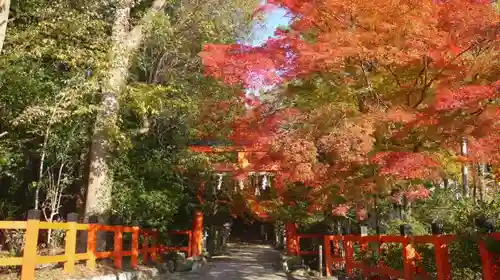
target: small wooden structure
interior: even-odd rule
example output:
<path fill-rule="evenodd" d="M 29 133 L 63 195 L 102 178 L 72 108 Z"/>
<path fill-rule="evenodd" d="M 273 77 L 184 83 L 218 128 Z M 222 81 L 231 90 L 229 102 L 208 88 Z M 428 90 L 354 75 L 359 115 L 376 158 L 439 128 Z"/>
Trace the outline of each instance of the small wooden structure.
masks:
<path fill-rule="evenodd" d="M 246 172 L 279 172 L 278 168 L 274 166 L 267 166 L 263 168 L 253 167 L 251 162 L 247 159 L 250 153 L 265 152 L 260 149 L 247 147 L 227 146 L 214 146 L 194 145 L 189 148 L 192 152 L 209 153 L 220 153 L 237 152 L 238 164 L 234 165 L 226 164 L 214 165 L 215 172 L 234 172 L 243 170 Z M 287 250 L 290 255 L 297 251 L 298 245 L 296 242 L 297 228 L 296 223 L 287 223 L 285 226 L 287 245 Z M 264 219 L 268 218 L 267 213 L 259 213 L 260 218 Z M 204 185 L 205 181 L 201 184 Z"/>

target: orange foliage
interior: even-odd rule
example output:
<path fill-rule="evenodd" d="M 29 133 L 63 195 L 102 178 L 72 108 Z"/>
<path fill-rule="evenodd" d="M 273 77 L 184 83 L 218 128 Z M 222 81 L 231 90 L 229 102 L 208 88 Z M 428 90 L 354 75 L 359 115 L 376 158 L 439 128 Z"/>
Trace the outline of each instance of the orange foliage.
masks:
<path fill-rule="evenodd" d="M 252 111 L 234 122 L 232 141 L 250 147 L 258 147 L 269 152 L 255 156 L 250 155 L 252 167 L 272 165 L 281 171 L 274 186 L 281 190 L 280 196 L 287 197 L 283 187 L 286 183 L 303 183 L 315 189 L 307 199 L 311 202 L 310 211 L 323 211 L 332 201 L 332 196 L 342 196 L 351 202 L 336 206 L 332 212 L 342 216 L 356 202 L 366 199 L 365 194 L 381 191 L 388 182 L 406 183 L 405 195 L 411 200 L 427 197 L 428 192 L 420 182 L 438 179 L 440 175 L 440 163 L 433 154 L 439 148 L 457 150 L 463 137 L 469 138 L 470 161 L 500 162 L 500 117 L 500 108 L 494 101 L 500 97 L 500 43 L 500 18 L 488 1 L 470 0 L 378 0 L 374 1 L 306 0 L 270 0 L 270 4 L 284 7 L 296 16 L 288 30 L 279 30 L 276 37 L 260 47 L 240 45 L 206 45 L 201 55 L 207 75 L 220 79 L 227 83 L 255 87 L 255 77 L 259 77 L 260 85 L 286 86 L 286 82 L 314 80 L 318 73 L 339 75 L 333 88 L 340 96 L 343 88 L 349 88 L 349 100 L 356 105 L 345 109 L 329 104 L 308 110 L 286 109 L 252 100 Z M 283 90 L 274 97 L 278 101 L 296 93 L 292 90 Z M 379 82 L 382 76 L 383 85 L 373 86 L 376 77 Z M 330 187 L 336 187 L 327 196 L 315 194 L 327 193 Z"/>

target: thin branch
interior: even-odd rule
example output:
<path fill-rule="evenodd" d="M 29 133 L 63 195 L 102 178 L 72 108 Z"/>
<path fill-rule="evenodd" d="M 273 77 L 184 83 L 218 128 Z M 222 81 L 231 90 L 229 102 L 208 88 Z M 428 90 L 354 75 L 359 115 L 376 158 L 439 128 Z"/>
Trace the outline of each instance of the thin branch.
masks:
<path fill-rule="evenodd" d="M 46 149 L 49 141 L 51 130 L 51 126 L 55 123 L 55 118 L 59 108 L 63 101 L 65 101 L 67 97 L 71 96 L 71 94 L 66 94 L 64 91 L 63 94 L 52 109 L 52 113 L 51 115 L 44 134 L 44 140 L 42 146 L 41 156 L 39 170 L 39 174 L 38 183 L 35 192 L 35 204 L 34 207 L 38 210 L 40 185 L 43 177 L 44 169 L 44 162 L 47 154 Z"/>
<path fill-rule="evenodd" d="M 410 107 L 411 107 L 411 94 L 414 90 L 417 85 L 420 78 L 424 73 L 426 69 L 424 69 L 428 66 L 426 64 L 420 71 L 417 77 L 416 77 L 411 90 L 407 93 L 407 106 Z"/>
<path fill-rule="evenodd" d="M 419 106 L 425 99 L 426 95 L 427 97 L 428 90 L 431 86 L 441 75 L 451 64 L 464 54 L 466 53 L 475 47 L 483 43 L 488 40 L 482 40 L 482 41 L 475 43 L 471 44 L 469 47 L 462 51 L 458 54 L 452 59 L 442 68 L 440 70 L 430 81 L 425 84 L 421 91 L 421 96 L 417 103 L 413 106 L 411 107 L 415 108 Z"/>
<path fill-rule="evenodd" d="M 385 66 L 386 69 L 391 73 L 395 80 L 398 86 L 401 88 L 402 86 L 399 79 L 395 73 L 394 73 L 390 67 L 391 66 Z"/>

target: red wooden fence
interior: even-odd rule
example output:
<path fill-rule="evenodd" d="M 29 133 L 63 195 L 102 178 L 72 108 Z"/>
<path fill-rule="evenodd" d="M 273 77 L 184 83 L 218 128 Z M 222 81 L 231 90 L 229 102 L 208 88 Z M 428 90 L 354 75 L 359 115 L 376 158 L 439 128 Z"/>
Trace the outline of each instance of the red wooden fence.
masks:
<path fill-rule="evenodd" d="M 191 257 L 192 255 L 192 251 L 193 243 L 192 245 L 193 235 L 193 231 L 191 230 L 185 230 L 183 231 L 177 230 L 167 232 L 171 235 L 187 235 L 188 237 L 188 242 L 187 246 L 167 246 L 159 245 L 158 250 L 160 253 L 167 252 L 172 252 L 177 251 L 186 252 L 187 257 Z"/>
<path fill-rule="evenodd" d="M 326 276 L 332 276 L 332 266 L 341 267 L 345 267 L 347 274 L 352 275 L 355 269 L 362 270 L 365 276 L 372 274 L 408 280 L 414 279 L 417 275 L 421 278 L 430 279 L 417 265 L 419 256 L 415 248 L 415 244 L 423 244 L 430 243 L 434 245 L 437 273 L 437 280 L 452 280 L 452 270 L 449 258 L 448 245 L 455 240 L 457 236 L 451 235 L 401 236 L 392 236 L 378 235 L 374 236 L 344 235 L 304 234 L 299 234 L 290 232 L 287 236 L 287 241 L 289 254 L 302 256 L 313 255 L 318 255 L 320 251 L 302 251 L 300 248 L 300 239 L 306 239 L 323 238 L 326 272 Z M 378 244 L 379 253 L 383 252 L 382 245 L 385 243 L 401 243 L 403 248 L 402 255 L 404 269 L 401 271 L 391 268 L 379 262 L 376 266 L 371 266 L 354 259 L 354 245 L 359 244 L 360 248 L 367 248 L 369 243 L 373 243 Z M 483 271 L 483 280 L 496 280 L 500 279 L 500 275 L 496 263 L 498 257 L 487 251 L 484 241 L 480 241 L 479 245 Z M 500 240 L 500 233 L 495 233 L 488 235 L 494 238 Z M 343 252 L 339 249 L 343 247 Z"/>
<path fill-rule="evenodd" d="M 95 269 L 97 259 L 112 258 L 116 268 L 121 270 L 123 257 L 131 257 L 131 268 L 137 268 L 139 256 L 142 255 L 143 262 L 146 263 L 150 260 L 157 261 L 158 253 L 170 251 L 185 251 L 188 256 L 201 254 L 201 233 L 203 220 L 201 212 L 196 212 L 192 230 L 180 231 L 170 231 L 169 234 L 188 236 L 188 245 L 175 247 L 157 244 L 158 234 L 157 229 L 142 229 L 138 227 L 120 226 L 112 226 L 97 224 L 83 224 L 77 223 L 77 215 L 73 213 L 68 215 L 68 221 L 64 223 L 44 222 L 40 221 L 40 210 L 33 210 L 28 213 L 28 221 L 0 221 L 0 229 L 25 229 L 25 243 L 22 257 L 0 258 L 0 266 L 22 266 L 21 275 L 21 280 L 35 280 L 35 268 L 37 264 L 58 263 L 64 263 L 64 271 L 72 274 L 75 270 L 75 262 L 85 260 L 88 268 Z M 65 251 L 63 255 L 49 256 L 39 256 L 37 251 L 38 247 L 38 238 L 40 230 L 48 230 L 65 230 Z M 103 231 L 114 232 L 114 246 L 113 251 L 97 252 L 96 239 L 97 233 Z M 87 253 L 76 253 L 77 231 L 87 231 Z M 123 251 L 123 233 L 132 233 L 131 251 Z M 139 242 L 142 235 L 143 242 L 140 247 Z"/>

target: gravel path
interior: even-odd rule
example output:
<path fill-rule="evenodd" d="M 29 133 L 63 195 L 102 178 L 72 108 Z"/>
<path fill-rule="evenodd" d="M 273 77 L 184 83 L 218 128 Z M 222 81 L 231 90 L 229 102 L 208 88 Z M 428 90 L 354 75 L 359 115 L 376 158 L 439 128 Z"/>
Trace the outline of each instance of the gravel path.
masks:
<path fill-rule="evenodd" d="M 209 263 L 210 267 L 207 271 L 198 273 L 183 273 L 171 275 L 168 280 L 245 280 L 278 280 L 287 279 L 285 273 L 274 269 L 280 257 L 280 253 L 266 245 L 244 244 L 229 244 L 229 254 L 225 256 L 213 257 Z"/>

